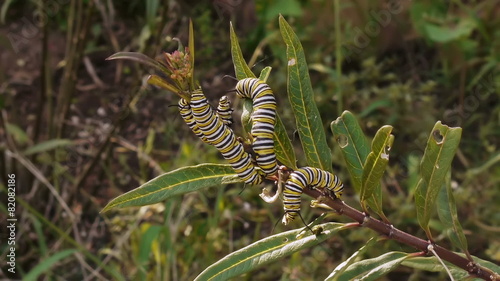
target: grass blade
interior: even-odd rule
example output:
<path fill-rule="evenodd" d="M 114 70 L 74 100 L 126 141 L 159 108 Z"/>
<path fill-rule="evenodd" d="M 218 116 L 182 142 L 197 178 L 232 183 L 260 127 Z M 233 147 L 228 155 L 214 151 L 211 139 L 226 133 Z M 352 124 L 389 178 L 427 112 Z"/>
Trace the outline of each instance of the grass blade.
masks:
<path fill-rule="evenodd" d="M 332 171 L 332 166 L 331 151 L 327 144 L 326 137 L 320 115 L 314 100 L 314 95 L 308 72 L 308 68 L 304 52 L 301 44 L 298 38 L 284 18 L 280 15 L 279 20 L 280 32 L 287 47 L 288 73 L 288 92 L 290 103 L 296 119 L 297 128 L 306 158 L 307 165 L 310 166 L 320 168 L 327 171 Z"/>
<path fill-rule="evenodd" d="M 365 251 L 372 247 L 372 246 L 376 244 L 377 240 L 373 237 L 368 240 L 366 244 L 344 261 L 335 268 L 332 272 L 325 280 L 326 281 L 334 281 L 339 280 L 339 279 L 348 267 L 361 258 Z"/>
<path fill-rule="evenodd" d="M 325 223 L 312 228 L 315 230 L 321 228 L 321 233 L 317 235 L 308 231 L 298 239 L 298 235 L 304 232 L 303 228 L 285 232 L 265 238 L 230 254 L 204 270 L 195 280 L 225 280 L 253 270 L 272 262 L 278 261 L 302 249 L 309 248 L 320 243 L 336 234 L 339 231 L 345 228 L 345 224 L 337 223 Z"/>
<path fill-rule="evenodd" d="M 37 265 L 33 268 L 32 268 L 28 274 L 23 277 L 23 280 L 29 281 L 34 280 L 32 281 L 38 280 L 41 274 L 42 274 L 47 271 L 55 264 L 59 261 L 77 252 L 77 250 L 75 249 L 67 249 L 56 253 L 53 255 L 49 257 L 44 259 Z"/>
<path fill-rule="evenodd" d="M 240 178 L 235 175 L 234 171 L 230 165 L 224 164 L 202 164 L 195 166 L 185 167 L 166 173 L 155 178 L 135 189 L 115 198 L 106 205 L 101 212 L 105 212 L 112 209 L 133 206 L 142 206 L 157 203 L 174 196 L 198 190 L 204 188 L 217 185 L 239 182 L 241 182 Z"/>
<path fill-rule="evenodd" d="M 460 141 L 462 128 L 451 128 L 438 121 L 435 125 L 429 138 L 427 144 L 420 166 L 421 178 L 415 191 L 415 198 L 417 217 L 420 225 L 426 232 L 428 238 L 432 241 L 432 237 L 428 223 L 436 205 L 436 201 L 439 191 L 445 182 L 445 178 Z"/>
<path fill-rule="evenodd" d="M 379 280 L 379 278 L 395 269 L 406 259 L 411 256 L 409 254 L 402 252 L 390 252 L 380 256 L 376 258 L 370 259 L 366 259 L 355 263 L 350 266 L 339 278 L 339 280 L 362 280 L 366 281 L 371 280 Z"/>
<path fill-rule="evenodd" d="M 44 141 L 36 144 L 26 149 L 23 154 L 26 156 L 39 153 L 48 151 L 60 147 L 64 147 L 73 145 L 72 141 L 68 139 L 52 139 L 50 140 Z"/>
<path fill-rule="evenodd" d="M 386 125 L 378 130 L 372 142 L 372 150 L 369 154 L 365 162 L 363 169 L 361 190 L 360 195 L 360 199 L 363 205 L 368 198 L 373 198 L 372 195 L 380 192 L 375 190 L 381 188 L 380 184 L 380 180 L 386 168 L 389 161 L 389 152 L 394 140 L 394 136 L 391 134 L 393 127 L 388 125 Z M 381 208 L 382 201 L 377 201 L 376 204 Z"/>

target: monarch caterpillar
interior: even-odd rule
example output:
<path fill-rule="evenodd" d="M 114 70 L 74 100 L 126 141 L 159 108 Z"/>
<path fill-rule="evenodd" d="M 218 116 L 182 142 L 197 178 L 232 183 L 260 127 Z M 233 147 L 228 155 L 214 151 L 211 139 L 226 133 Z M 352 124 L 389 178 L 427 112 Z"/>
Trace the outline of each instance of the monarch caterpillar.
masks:
<path fill-rule="evenodd" d="M 231 104 L 227 96 L 222 96 L 219 101 L 219 103 L 217 109 L 217 113 L 220 118 L 221 118 L 224 124 L 229 126 L 232 125 L 233 121 L 232 115 L 233 109 L 229 106 L 231 106 Z"/>
<path fill-rule="evenodd" d="M 255 167 L 249 154 L 245 152 L 242 143 L 238 141 L 234 133 L 221 119 L 214 111 L 208 103 L 205 97 L 200 90 L 192 95 L 190 104 L 195 122 L 209 143 L 215 146 L 221 153 L 226 160 L 228 160 L 239 177 L 243 179 L 245 183 L 252 184 L 259 184 L 262 182 L 262 178 L 258 171 Z"/>
<path fill-rule="evenodd" d="M 243 98 L 248 98 L 252 99 L 254 108 L 252 115 L 252 124 L 251 135 L 253 139 L 253 143 L 252 147 L 256 155 L 256 161 L 258 165 L 266 175 L 273 175 L 277 172 L 278 168 L 276 157 L 274 150 L 274 142 L 273 138 L 276 112 L 276 102 L 271 88 L 265 83 L 256 78 L 246 78 L 239 81 L 235 87 L 238 97 Z"/>
<path fill-rule="evenodd" d="M 189 127 L 195 134 L 197 136 L 204 142 L 210 144 L 211 144 L 203 133 L 198 126 L 193 116 L 191 107 L 187 101 L 185 99 L 181 98 L 179 101 L 178 106 L 181 116 L 185 122 Z"/>
<path fill-rule="evenodd" d="M 289 179 L 286 181 L 283 196 L 285 214 L 282 221 L 286 225 L 296 217 L 300 211 L 301 196 L 303 189 L 307 187 L 313 189 L 317 188 L 322 189 L 326 188 L 328 190 L 337 198 L 341 197 L 343 190 L 343 184 L 337 176 L 329 172 L 316 168 L 308 167 L 304 167 L 296 170 L 289 175 Z"/>

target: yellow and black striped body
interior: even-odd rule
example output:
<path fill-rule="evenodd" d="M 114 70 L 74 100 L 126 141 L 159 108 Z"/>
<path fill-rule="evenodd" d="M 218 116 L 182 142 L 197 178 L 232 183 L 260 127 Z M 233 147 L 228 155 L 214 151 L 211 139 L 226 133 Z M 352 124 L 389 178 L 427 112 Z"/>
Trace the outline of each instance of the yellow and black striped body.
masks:
<path fill-rule="evenodd" d="M 204 142 L 210 144 L 211 144 L 206 137 L 202 132 L 198 126 L 193 116 L 191 107 L 188 102 L 184 99 L 181 98 L 179 101 L 178 106 L 181 116 L 185 122 L 189 127 L 195 134 L 197 136 Z"/>
<path fill-rule="evenodd" d="M 308 167 L 304 167 L 296 170 L 290 174 L 285 186 L 283 193 L 283 198 L 285 214 L 283 218 L 283 224 L 287 224 L 295 218 L 300 211 L 301 197 L 304 188 L 319 189 L 326 189 L 337 198 L 341 197 L 343 190 L 343 184 L 337 176 L 329 172 L 316 168 Z"/>
<path fill-rule="evenodd" d="M 225 159 L 229 161 L 235 171 L 244 182 L 250 184 L 260 184 L 262 181 L 262 177 L 252 162 L 250 155 L 244 151 L 242 143 L 238 141 L 233 131 L 226 125 L 223 122 L 208 103 L 202 92 L 196 92 L 192 95 L 190 104 L 195 122 L 207 140 L 219 150 Z"/>
<path fill-rule="evenodd" d="M 236 86 L 237 95 L 241 98 L 252 98 L 254 110 L 251 117 L 252 119 L 252 126 L 251 133 L 253 140 L 252 147 L 256 155 L 256 163 L 266 175 L 273 175 L 277 172 L 278 168 L 274 147 L 274 130 L 276 115 L 276 103 L 275 98 L 271 89 L 268 85 L 256 78 L 246 78 L 239 81 Z"/>
<path fill-rule="evenodd" d="M 233 120 L 232 115 L 233 109 L 231 108 L 231 104 L 227 96 L 222 96 L 219 101 L 219 103 L 217 109 L 217 113 L 218 115 L 222 120 L 224 124 L 230 126 L 233 124 Z"/>

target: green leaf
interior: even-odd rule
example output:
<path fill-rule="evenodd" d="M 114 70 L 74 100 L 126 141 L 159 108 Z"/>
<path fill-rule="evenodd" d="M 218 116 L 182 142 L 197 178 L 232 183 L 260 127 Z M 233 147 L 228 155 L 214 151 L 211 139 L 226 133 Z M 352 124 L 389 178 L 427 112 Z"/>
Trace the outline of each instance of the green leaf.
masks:
<path fill-rule="evenodd" d="M 147 280 L 148 263 L 152 254 L 153 249 L 152 245 L 158 238 L 164 228 L 163 226 L 156 225 L 152 225 L 148 223 L 144 223 L 140 225 L 141 230 L 140 237 L 140 241 L 138 254 L 136 256 L 136 263 L 138 268 L 137 275 L 132 279 L 139 280 Z"/>
<path fill-rule="evenodd" d="M 24 155 L 30 155 L 38 153 L 44 152 L 60 147 L 70 146 L 74 144 L 72 141 L 68 139 L 53 139 L 45 141 L 44 141 L 34 145 L 28 148 L 24 151 Z"/>
<path fill-rule="evenodd" d="M 429 39 L 435 42 L 441 43 L 445 43 L 450 42 L 456 40 L 467 38 L 472 32 L 476 26 L 473 19 L 461 18 L 457 25 L 452 27 L 445 25 L 440 26 L 432 23 L 427 23 L 424 25 L 425 31 Z"/>
<path fill-rule="evenodd" d="M 230 32 L 231 50 L 232 58 L 235 70 L 236 79 L 240 80 L 248 77 L 252 78 L 256 78 L 255 74 L 251 70 L 248 66 L 242 54 L 238 39 L 234 31 L 233 27 L 231 22 L 230 27 Z"/>
<path fill-rule="evenodd" d="M 334 281 L 339 279 L 348 267 L 361 258 L 365 251 L 372 247 L 372 246 L 376 244 L 377 240 L 373 237 L 368 240 L 366 244 L 348 258 L 336 267 L 332 272 L 325 280 L 326 281 Z"/>
<path fill-rule="evenodd" d="M 392 146 L 395 137 L 391 134 L 393 127 L 388 125 L 386 125 L 378 130 L 372 142 L 372 149 L 365 162 L 362 177 L 362 184 L 360 194 L 360 199 L 362 203 L 369 198 L 372 198 L 373 194 L 381 192 L 375 190 L 381 188 L 380 181 L 389 161 L 389 152 Z M 376 204 L 381 208 L 382 201 L 377 201 Z"/>
<path fill-rule="evenodd" d="M 420 166 L 420 171 L 421 177 L 415 191 L 415 199 L 417 215 L 420 226 L 425 230 L 428 238 L 432 241 L 432 236 L 428 224 L 435 207 L 438 193 L 445 181 L 445 177 L 451 165 L 452 160 L 458 147 L 460 141 L 462 128 L 451 128 L 438 121 L 435 125 L 429 138 L 427 144 Z"/>
<path fill-rule="evenodd" d="M 419 257 L 408 259 L 403 261 L 402 265 L 410 267 L 416 269 L 434 272 L 445 272 L 445 270 L 435 256 L 430 257 Z M 471 278 L 468 272 L 449 263 L 445 261 L 445 263 L 451 271 L 453 277 L 457 280 L 483 280 L 478 278 Z M 483 260 L 474 256 L 472 256 L 475 263 L 476 263 L 495 272 L 500 272 L 500 266 L 493 263 L 489 261 Z M 465 256 L 461 253 L 457 253 L 459 256 Z"/>
<path fill-rule="evenodd" d="M 196 166 L 184 167 L 161 175 L 151 180 L 137 188 L 117 197 L 108 203 L 101 212 L 105 212 L 111 209 L 133 206 L 142 206 L 157 203 L 174 196 L 198 190 L 209 187 L 223 184 L 241 182 L 240 178 L 236 176 L 231 166 L 226 164 L 201 164 Z"/>
<path fill-rule="evenodd" d="M 351 183 L 358 195 L 361 192 L 363 169 L 364 163 L 370 152 L 369 144 L 355 116 L 350 111 L 344 111 L 341 116 L 331 123 L 331 129 L 345 159 L 351 179 Z"/>
<path fill-rule="evenodd" d="M 60 251 L 49 257 L 44 259 L 41 259 L 41 262 L 34 267 L 29 271 L 29 273 L 24 276 L 23 275 L 23 280 L 31 281 L 31 280 L 35 281 L 36 279 L 37 281 L 40 276 L 40 275 L 47 271 L 58 262 L 71 255 L 77 252 L 77 250 L 75 249 L 65 249 L 67 250 Z"/>
<path fill-rule="evenodd" d="M 248 99 L 244 98 L 242 104 L 242 108 L 241 121 L 244 133 L 245 138 L 247 139 L 249 138 L 252 126 L 252 122 L 251 115 L 253 112 L 253 103 L 251 99 Z"/>
<path fill-rule="evenodd" d="M 347 226 L 340 223 L 325 223 L 312 228 L 314 230 L 322 230 L 317 236 L 308 230 L 298 238 L 299 234 L 303 233 L 304 229 L 298 229 L 285 232 L 268 237 L 254 243 L 230 254 L 207 268 L 197 276 L 195 280 L 225 280 L 253 270 L 270 263 L 279 261 L 297 251 L 314 246 L 335 235 Z"/>
<path fill-rule="evenodd" d="M 276 115 L 276 119 L 274 135 L 275 153 L 278 161 L 287 167 L 295 170 L 297 167 L 296 163 L 297 163 L 296 157 L 293 146 L 290 139 L 287 134 L 283 123 L 281 119 L 277 113 Z"/>
<path fill-rule="evenodd" d="M 331 123 L 331 129 L 340 148 L 347 165 L 351 180 L 352 185 L 358 195 L 361 191 L 364 164 L 370 152 L 369 144 L 355 116 L 350 111 L 344 111 L 341 116 Z M 383 218 L 385 218 L 381 206 L 376 202 L 381 202 L 382 195 L 380 189 L 377 187 L 371 197 L 366 200 L 369 207 Z"/>
<path fill-rule="evenodd" d="M 194 30 L 192 21 L 190 18 L 189 25 L 189 38 L 188 45 L 190 57 L 191 65 L 190 87 L 191 90 L 194 90 L 198 87 L 196 87 L 194 78 L 195 54 L 194 34 Z"/>
<path fill-rule="evenodd" d="M 30 139 L 26 132 L 18 126 L 14 124 L 10 123 L 6 123 L 6 128 L 7 132 L 15 141 L 20 146 L 30 142 Z"/>
<path fill-rule="evenodd" d="M 269 76 L 272 69 L 272 67 L 268 66 L 266 66 L 261 72 L 259 76 L 259 80 L 266 82 Z"/>
<path fill-rule="evenodd" d="M 409 259 L 403 261 L 402 265 L 410 267 L 415 269 L 428 271 L 435 272 L 445 272 L 445 270 L 435 256 L 431 257 L 417 257 Z M 457 281 L 461 280 L 465 281 L 478 280 L 483 280 L 479 278 L 471 278 L 467 271 L 457 267 L 445 261 L 444 262 L 451 272 L 453 278 Z M 497 273 L 500 272 L 500 266 L 488 261 L 472 256 L 474 262 Z M 456 253 L 464 258 L 465 255 L 461 253 Z"/>
<path fill-rule="evenodd" d="M 461 249 L 463 252 L 468 253 L 467 246 L 467 241 L 459 220 L 458 218 L 455 200 L 452 192 L 451 185 L 451 173 L 452 172 L 448 171 L 446 178 L 445 188 L 441 188 L 441 189 L 438 195 L 437 204 L 438 208 L 437 209 L 439 219 L 443 223 L 446 228 L 446 232 L 451 241 L 453 245 Z"/>
<path fill-rule="evenodd" d="M 332 171 L 332 165 L 331 152 L 328 146 L 325 133 L 320 115 L 314 100 L 314 96 L 311 83 L 308 72 L 308 68 L 304 52 L 301 44 L 298 38 L 284 18 L 280 15 L 279 23 L 281 34 L 287 47 L 288 73 L 288 91 L 290 103 L 296 119 L 297 128 L 306 158 L 307 165 L 310 166 L 320 168 L 327 171 Z"/>
<path fill-rule="evenodd" d="M 108 60 L 114 60 L 119 59 L 130 60 L 138 62 L 142 64 L 147 65 L 156 69 L 164 73 L 168 73 L 168 71 L 166 67 L 159 62 L 141 53 L 135 52 L 118 52 L 105 59 Z"/>
<path fill-rule="evenodd" d="M 380 256 L 376 258 L 370 259 L 366 259 L 355 263 L 348 267 L 348 268 L 340 277 L 339 275 L 339 280 L 376 280 L 386 274 L 390 272 L 399 266 L 403 261 L 409 257 L 409 254 L 402 252 L 390 252 Z"/>

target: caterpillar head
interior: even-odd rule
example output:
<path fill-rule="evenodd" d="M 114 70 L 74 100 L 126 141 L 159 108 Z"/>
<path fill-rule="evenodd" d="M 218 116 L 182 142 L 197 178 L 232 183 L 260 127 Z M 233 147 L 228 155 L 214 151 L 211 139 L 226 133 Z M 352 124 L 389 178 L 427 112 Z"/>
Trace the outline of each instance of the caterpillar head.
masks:
<path fill-rule="evenodd" d="M 254 84 L 260 80 L 256 78 L 245 78 L 243 79 L 238 81 L 238 82 L 235 88 L 237 96 L 240 98 L 251 98 L 252 90 Z"/>

